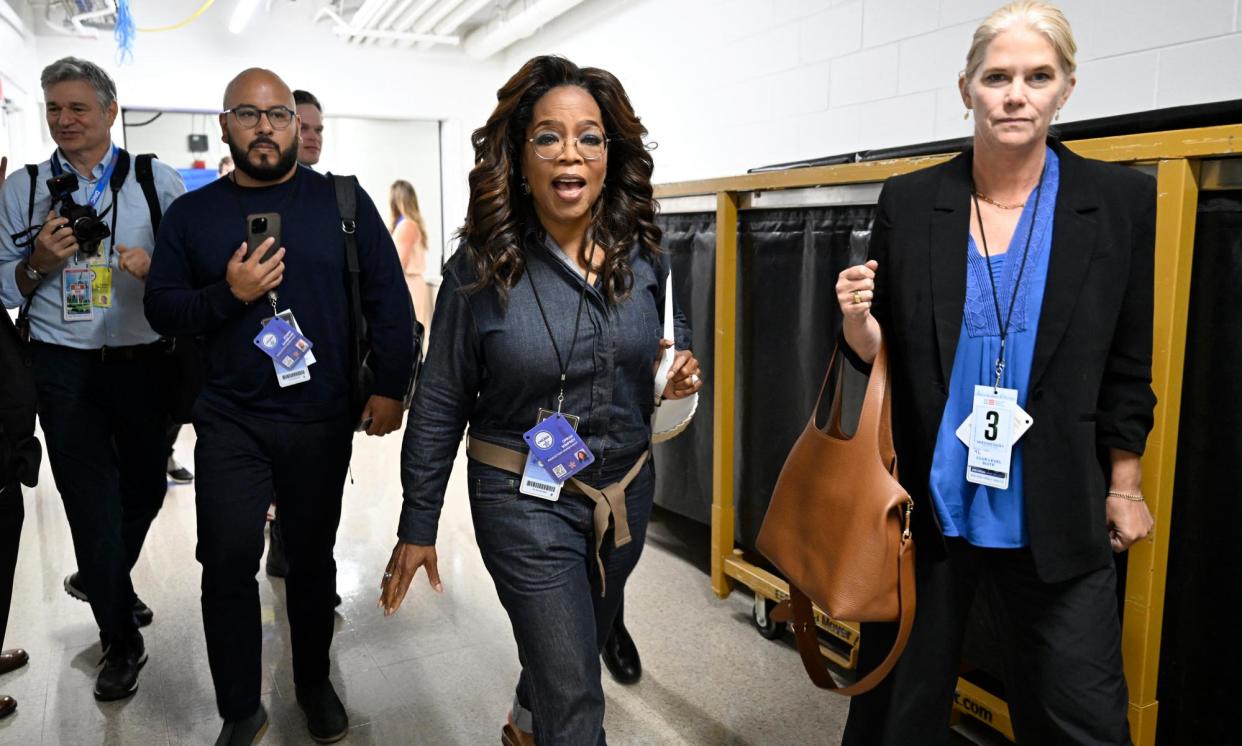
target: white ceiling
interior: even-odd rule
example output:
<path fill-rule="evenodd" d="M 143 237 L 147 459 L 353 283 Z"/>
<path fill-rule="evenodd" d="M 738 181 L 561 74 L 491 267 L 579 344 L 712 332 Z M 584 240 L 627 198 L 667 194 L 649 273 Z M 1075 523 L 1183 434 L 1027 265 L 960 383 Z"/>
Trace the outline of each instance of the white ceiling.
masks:
<path fill-rule="evenodd" d="M 250 34 L 259 29 L 266 33 L 308 28 L 311 24 L 330 33 L 341 45 L 406 49 L 420 52 L 434 49 L 442 51 L 461 50 L 478 59 L 487 58 L 530 33 L 584 0 L 257 0 L 257 8 L 245 33 Z M 115 29 L 117 0 L 8 0 L 11 4 L 29 6 L 36 35 L 109 35 Z M 130 12 L 137 28 L 166 27 L 186 20 L 202 8 L 207 0 L 129 0 Z M 216 0 L 185 28 L 200 33 L 217 33 L 226 28 L 235 8 L 249 0 Z"/>

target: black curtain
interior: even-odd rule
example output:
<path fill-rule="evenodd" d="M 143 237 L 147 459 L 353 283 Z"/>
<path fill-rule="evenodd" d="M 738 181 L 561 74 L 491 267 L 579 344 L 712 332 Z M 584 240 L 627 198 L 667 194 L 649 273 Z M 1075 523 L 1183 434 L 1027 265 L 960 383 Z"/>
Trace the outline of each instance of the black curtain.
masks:
<path fill-rule="evenodd" d="M 875 210 L 872 205 L 743 211 L 739 216 L 739 250 L 737 384 L 735 392 L 737 412 L 735 479 L 736 541 L 742 546 L 752 548 L 785 457 L 808 418 L 834 344 L 840 321 L 833 288 L 839 272 L 865 255 L 865 239 Z M 694 422 L 683 435 L 657 448 L 657 504 L 706 523 L 710 521 L 712 433 L 713 362 L 715 227 L 713 214 L 660 216 L 665 248 L 672 254 L 677 297 L 694 326 L 694 352 L 709 373 Z"/>
<path fill-rule="evenodd" d="M 692 326 L 693 351 L 704 372 L 698 407 L 693 420 L 685 431 L 670 441 L 657 445 L 654 450 L 656 485 L 655 501 L 660 506 L 703 523 L 710 523 L 713 425 L 712 401 L 715 390 L 712 367 L 714 362 L 715 213 L 660 215 L 656 221 L 664 232 L 662 246 L 670 254 L 676 300 Z"/>
<path fill-rule="evenodd" d="M 1242 699 L 1242 645 L 1238 643 L 1236 605 L 1242 585 L 1242 565 L 1237 552 L 1237 527 L 1242 524 L 1242 293 L 1242 196 L 1242 191 L 1205 193 L 1198 207 L 1178 448 L 1171 525 L 1155 528 L 1171 532 L 1158 687 L 1159 711 L 1157 733 L 1160 744 L 1242 744 L 1234 709 Z"/>

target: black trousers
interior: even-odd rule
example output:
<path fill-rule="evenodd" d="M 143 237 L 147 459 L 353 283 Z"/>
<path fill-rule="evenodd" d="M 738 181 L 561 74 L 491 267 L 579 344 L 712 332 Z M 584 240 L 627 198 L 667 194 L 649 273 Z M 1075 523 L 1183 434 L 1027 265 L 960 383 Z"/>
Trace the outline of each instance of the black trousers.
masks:
<path fill-rule="evenodd" d="M 353 421 L 347 418 L 313 423 L 287 423 L 258 418 L 199 399 L 194 409 L 198 541 L 197 558 L 202 565 L 202 606 L 207 646 L 219 713 L 226 720 L 246 718 L 259 706 L 262 635 L 257 575 L 263 548 L 267 507 L 278 497 L 290 574 L 285 581 L 295 683 L 299 686 L 315 685 L 328 677 L 330 648 L 334 629 L 335 564 L 332 553 L 341 512 L 342 492 L 352 449 Z"/>
<path fill-rule="evenodd" d="M 32 346 L 32 360 L 49 463 L 68 518 L 80 577 L 105 644 L 131 636 L 138 629 L 133 612 L 135 596 L 129 573 L 138 558 L 150 526 L 162 505 L 166 490 L 165 398 L 166 362 L 154 352 L 137 359 L 101 360 L 99 353 L 37 343 Z"/>
<path fill-rule="evenodd" d="M 958 538 L 949 540 L 949 559 L 940 561 L 917 559 L 917 613 L 908 646 L 890 676 L 876 689 L 852 699 L 843 741 L 844 746 L 892 744 L 948 744 L 951 711 L 967 619 L 977 588 L 987 592 L 1003 652 L 1006 696 L 1018 744 L 1046 745 L 1129 744 L 1127 689 L 1123 674 L 1114 564 L 1061 583 L 1046 583 L 1037 578 L 1030 550 L 979 549 Z M 863 624 L 859 668 L 870 671 L 887 654 L 895 633 L 895 624 Z"/>
<path fill-rule="evenodd" d="M 24 502 L 20 484 L 15 480 L 8 484 L 1 485 L 0 496 L 0 650 L 4 649 L 4 641 L 10 609 L 15 571 L 21 533 L 24 520 Z"/>

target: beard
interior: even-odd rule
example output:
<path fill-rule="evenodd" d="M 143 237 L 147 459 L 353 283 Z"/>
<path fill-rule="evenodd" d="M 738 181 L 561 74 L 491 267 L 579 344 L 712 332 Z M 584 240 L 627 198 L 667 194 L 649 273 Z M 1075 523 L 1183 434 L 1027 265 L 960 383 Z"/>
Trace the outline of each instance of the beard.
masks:
<path fill-rule="evenodd" d="M 248 176 L 258 181 L 276 181 L 288 174 L 296 165 L 297 147 L 282 149 L 272 140 L 265 138 L 258 138 L 250 144 L 250 148 L 259 143 L 264 143 L 276 148 L 276 162 L 257 165 L 250 160 L 250 153 L 230 140 L 229 147 L 236 170 L 240 170 Z"/>

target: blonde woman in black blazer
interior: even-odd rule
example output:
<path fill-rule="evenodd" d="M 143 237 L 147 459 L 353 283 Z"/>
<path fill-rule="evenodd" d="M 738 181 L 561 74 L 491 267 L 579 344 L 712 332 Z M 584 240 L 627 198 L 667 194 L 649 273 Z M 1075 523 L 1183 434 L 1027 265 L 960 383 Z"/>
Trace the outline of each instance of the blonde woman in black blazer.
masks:
<path fill-rule="evenodd" d="M 889 180 L 881 195 L 869 262 L 843 271 L 837 284 L 847 345 L 862 364 L 874 359 L 882 334 L 891 358 L 895 441 L 902 480 L 915 500 L 918 612 L 908 648 L 884 685 L 852 701 L 844 744 L 945 744 L 966 619 L 977 588 L 988 591 L 1004 655 L 1006 694 L 1019 743 L 1129 744 L 1113 555 L 1150 533 L 1154 522 L 1142 498 L 1139 459 L 1152 423 L 1151 365 L 1155 188 L 1153 179 L 1128 169 L 1078 157 L 1048 136 L 1049 127 L 1073 91 L 1075 45 L 1061 11 L 1039 2 L 1016 2 L 999 9 L 978 28 L 959 84 L 967 112 L 976 118 L 973 147 L 945 164 Z M 976 407 L 974 386 L 995 387 L 996 358 L 1004 358 L 1000 387 L 1011 389 L 1034 424 L 1015 444 L 1008 486 L 967 481 L 968 448 L 956 431 Z M 866 670 L 885 654 L 893 631 L 886 625 L 865 625 L 860 665 Z"/>

